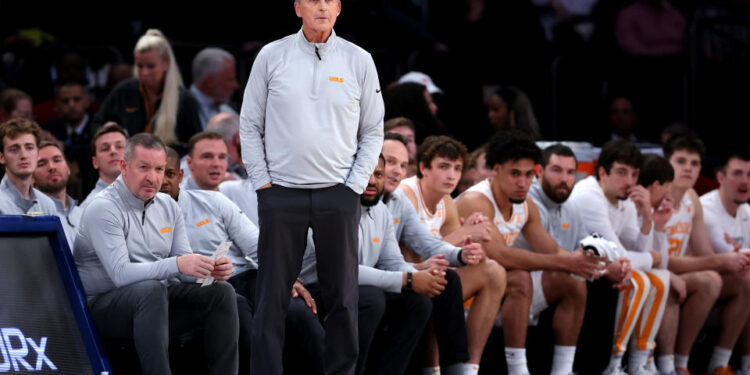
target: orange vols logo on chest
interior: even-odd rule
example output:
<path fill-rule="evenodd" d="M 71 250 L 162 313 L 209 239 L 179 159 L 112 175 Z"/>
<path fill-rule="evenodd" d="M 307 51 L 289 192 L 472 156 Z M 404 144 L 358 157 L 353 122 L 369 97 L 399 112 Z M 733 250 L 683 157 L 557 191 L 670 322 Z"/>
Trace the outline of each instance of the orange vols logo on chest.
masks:
<path fill-rule="evenodd" d="M 372 242 L 377 243 L 381 242 L 380 241 L 380 238 L 376 237 L 374 237 L 373 239 L 372 237 Z"/>
<path fill-rule="evenodd" d="M 344 78 L 339 77 L 329 76 L 329 81 L 334 82 L 342 83 L 344 82 Z"/>
<path fill-rule="evenodd" d="M 198 226 L 196 227 L 200 227 L 209 223 L 210 223 L 210 219 L 209 218 L 205 218 L 207 219 L 203 220 L 196 224 Z"/>
<path fill-rule="evenodd" d="M 570 228 L 570 224 L 569 223 L 566 223 L 562 224 L 561 228 L 564 230 L 568 229 Z"/>
<path fill-rule="evenodd" d="M 172 232 L 172 227 L 167 227 L 160 230 L 161 235 L 162 234 L 164 234 Z"/>

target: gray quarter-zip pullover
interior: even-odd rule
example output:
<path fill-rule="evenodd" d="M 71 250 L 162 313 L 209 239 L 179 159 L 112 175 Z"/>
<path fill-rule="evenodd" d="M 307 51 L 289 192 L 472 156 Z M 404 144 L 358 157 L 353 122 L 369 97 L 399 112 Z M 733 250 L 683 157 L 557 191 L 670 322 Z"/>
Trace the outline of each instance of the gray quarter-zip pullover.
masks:
<path fill-rule="evenodd" d="M 243 161 L 253 185 L 257 188 L 270 183 L 292 188 L 321 188 L 343 183 L 358 194 L 362 193 L 376 164 L 382 147 L 384 107 L 375 65 L 369 53 L 332 33 L 325 43 L 309 43 L 301 30 L 297 33 L 266 45 L 256 57 L 245 91 L 240 117 L 240 131 Z"/>
<path fill-rule="evenodd" d="M 89 300 L 108 291 L 140 281 L 152 279 L 174 282 L 179 282 L 174 277 L 179 275 L 176 257 L 192 253 L 185 229 L 184 220 L 178 204 L 168 195 L 158 192 L 154 198 L 146 202 L 134 196 L 128 189 L 120 176 L 113 184 L 94 197 L 84 209 L 74 247 L 74 258 L 87 296 Z"/>
<path fill-rule="evenodd" d="M 415 268 L 408 263 L 404 259 L 395 236 L 393 218 L 383 202 L 379 202 L 371 207 L 362 206 L 358 232 L 359 244 L 358 254 L 359 260 L 359 285 L 375 286 L 389 292 L 399 293 L 401 291 L 404 272 L 416 272 Z M 312 239 L 312 231 L 308 231 L 308 239 L 300 279 L 308 284 L 317 282 L 317 272 L 315 260 L 315 251 Z"/>
<path fill-rule="evenodd" d="M 24 198 L 16 187 L 10 180 L 9 176 L 6 174 L 0 182 L 0 215 L 18 215 L 33 214 L 56 215 L 57 211 L 54 202 L 49 197 L 32 187 L 30 187 L 29 198 Z"/>
<path fill-rule="evenodd" d="M 193 252 L 211 257 L 218 246 L 224 241 L 233 241 L 227 256 L 233 263 L 232 276 L 253 268 L 245 256 L 251 259 L 257 264 L 258 227 L 249 220 L 243 213 L 240 208 L 219 192 L 203 190 L 187 190 L 181 189 L 178 198 L 178 203 L 183 215 L 187 234 Z"/>

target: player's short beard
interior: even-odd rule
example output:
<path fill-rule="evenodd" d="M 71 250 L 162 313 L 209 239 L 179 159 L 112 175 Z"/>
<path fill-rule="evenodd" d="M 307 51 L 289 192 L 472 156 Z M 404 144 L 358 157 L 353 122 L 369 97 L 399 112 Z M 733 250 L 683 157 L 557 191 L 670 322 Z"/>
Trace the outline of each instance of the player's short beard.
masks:
<path fill-rule="evenodd" d="M 554 202 L 559 204 L 563 203 L 567 200 L 570 195 L 572 190 L 566 183 L 562 182 L 556 186 L 553 187 L 546 179 L 542 178 L 541 183 L 545 195 L 549 198 Z M 557 187 L 564 186 L 568 188 L 568 193 L 558 193 Z"/>
<path fill-rule="evenodd" d="M 363 195 L 360 196 L 360 202 L 362 206 L 369 207 L 376 205 L 382 196 L 385 189 L 384 188 L 382 189 L 377 191 L 377 193 L 372 199 L 372 200 L 368 199 Z M 368 187 L 372 186 L 373 185 L 368 185 Z"/>
<path fill-rule="evenodd" d="M 44 183 L 38 182 L 35 184 L 35 188 L 48 195 L 56 195 L 60 193 L 67 185 L 67 180 L 61 179 L 57 184 L 53 183 Z"/>
<path fill-rule="evenodd" d="M 513 204 L 521 204 L 525 202 L 525 198 L 523 199 L 518 199 L 508 198 L 509 201 Z"/>

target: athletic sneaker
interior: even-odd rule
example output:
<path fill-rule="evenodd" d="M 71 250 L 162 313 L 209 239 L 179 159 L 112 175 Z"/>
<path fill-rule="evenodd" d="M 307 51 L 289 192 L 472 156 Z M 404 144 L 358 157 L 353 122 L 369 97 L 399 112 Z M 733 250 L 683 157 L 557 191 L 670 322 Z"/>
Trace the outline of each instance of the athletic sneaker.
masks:
<path fill-rule="evenodd" d="M 731 368 L 730 366 L 723 367 L 722 365 L 722 367 L 718 367 L 709 375 L 735 375 L 735 373 Z"/>

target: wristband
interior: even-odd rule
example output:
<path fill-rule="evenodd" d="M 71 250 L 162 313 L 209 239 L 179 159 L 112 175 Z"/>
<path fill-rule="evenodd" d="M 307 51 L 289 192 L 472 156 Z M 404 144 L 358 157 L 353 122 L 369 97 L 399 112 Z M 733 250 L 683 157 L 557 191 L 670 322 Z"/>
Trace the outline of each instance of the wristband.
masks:
<path fill-rule="evenodd" d="M 460 250 L 458 254 L 458 261 L 461 265 L 465 266 L 468 264 L 464 262 L 462 258 L 463 248 L 460 248 Z"/>
<path fill-rule="evenodd" d="M 403 289 L 406 290 L 413 290 L 412 285 L 413 277 L 412 272 L 407 272 L 406 275 L 407 275 L 407 279 L 406 284 Z"/>

